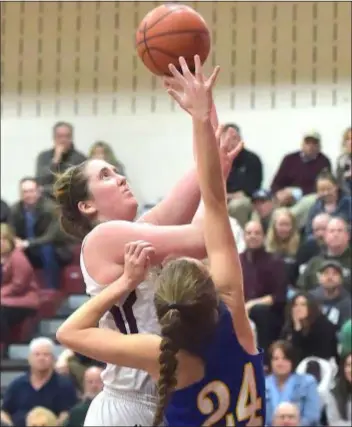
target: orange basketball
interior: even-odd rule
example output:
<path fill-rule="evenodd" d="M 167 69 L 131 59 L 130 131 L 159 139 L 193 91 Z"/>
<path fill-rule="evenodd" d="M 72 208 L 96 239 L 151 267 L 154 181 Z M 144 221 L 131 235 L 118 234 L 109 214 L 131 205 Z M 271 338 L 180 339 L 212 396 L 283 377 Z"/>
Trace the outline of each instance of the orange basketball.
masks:
<path fill-rule="evenodd" d="M 139 56 L 147 68 L 153 73 L 157 75 L 170 75 L 168 65 L 172 62 L 178 69 L 179 65 L 178 58 L 183 55 L 191 71 L 194 70 L 194 56 L 198 54 L 202 63 L 207 59 L 210 49 L 210 34 L 205 20 L 191 7 L 179 4 L 165 4 L 154 9 L 146 15 L 140 24 L 136 34 L 136 47 Z"/>

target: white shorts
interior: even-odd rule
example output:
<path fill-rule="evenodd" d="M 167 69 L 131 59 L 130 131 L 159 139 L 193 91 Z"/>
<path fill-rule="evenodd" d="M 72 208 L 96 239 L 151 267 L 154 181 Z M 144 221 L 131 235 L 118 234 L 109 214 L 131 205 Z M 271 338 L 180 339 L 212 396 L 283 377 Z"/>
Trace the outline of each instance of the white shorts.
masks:
<path fill-rule="evenodd" d="M 152 426 L 155 412 L 158 399 L 154 396 L 149 396 L 133 391 L 119 391 L 104 388 L 93 400 L 90 406 L 85 419 L 84 426 L 95 427 L 109 426 L 113 427 L 126 426 Z"/>

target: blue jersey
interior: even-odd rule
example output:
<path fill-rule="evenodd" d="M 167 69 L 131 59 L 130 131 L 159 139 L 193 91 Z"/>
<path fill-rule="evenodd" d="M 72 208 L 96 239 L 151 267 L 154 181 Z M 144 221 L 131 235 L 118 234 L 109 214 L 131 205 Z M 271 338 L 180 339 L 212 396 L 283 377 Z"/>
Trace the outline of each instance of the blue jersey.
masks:
<path fill-rule="evenodd" d="M 165 413 L 168 425 L 181 427 L 185 426 L 189 427 L 210 426 L 265 426 L 265 383 L 263 366 L 262 351 L 256 355 L 250 355 L 246 353 L 239 343 L 234 330 L 231 314 L 222 302 L 219 308 L 219 321 L 214 335 L 201 356 L 205 363 L 205 376 L 201 381 L 174 392 Z"/>

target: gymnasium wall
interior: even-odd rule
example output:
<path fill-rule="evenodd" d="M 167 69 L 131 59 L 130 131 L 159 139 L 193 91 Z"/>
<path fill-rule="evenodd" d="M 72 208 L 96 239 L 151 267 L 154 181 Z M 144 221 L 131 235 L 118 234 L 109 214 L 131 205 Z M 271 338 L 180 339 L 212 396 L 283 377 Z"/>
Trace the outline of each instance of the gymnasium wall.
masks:
<path fill-rule="evenodd" d="M 5 2 L 1 3 L 1 115 L 1 196 L 11 202 L 17 198 L 17 183 L 22 176 L 33 173 L 37 152 L 51 146 L 51 127 L 56 120 L 67 120 L 75 125 L 75 145 L 85 153 L 97 138 L 112 143 L 118 156 L 125 164 L 133 186 L 142 201 L 152 201 L 164 195 L 177 178 L 192 165 L 192 159 L 190 119 L 178 109 L 163 91 L 159 81 L 148 73 L 134 52 L 134 32 L 141 19 L 157 2 Z M 342 131 L 351 123 L 351 2 L 190 2 L 204 16 L 212 32 L 213 48 L 207 65 L 219 64 L 222 69 L 216 92 L 216 100 L 221 120 L 240 123 L 248 147 L 258 152 L 265 163 L 265 183 L 269 182 L 283 154 L 298 147 L 302 133 L 313 128 L 322 132 L 324 151 L 334 160 L 338 154 Z"/>

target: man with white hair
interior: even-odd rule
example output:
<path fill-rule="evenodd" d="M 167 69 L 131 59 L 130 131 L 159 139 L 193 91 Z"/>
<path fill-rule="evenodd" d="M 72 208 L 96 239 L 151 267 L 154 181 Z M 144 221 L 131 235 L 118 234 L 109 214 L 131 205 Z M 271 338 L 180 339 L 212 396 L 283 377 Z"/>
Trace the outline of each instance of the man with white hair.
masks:
<path fill-rule="evenodd" d="M 50 338 L 40 337 L 32 340 L 29 346 L 29 371 L 13 380 L 5 392 L 1 412 L 1 418 L 17 427 L 25 426 L 25 419 L 28 412 L 38 406 L 44 407 L 52 411 L 59 419 L 59 426 L 67 416 L 68 412 L 77 402 L 77 398 L 76 391 L 70 379 L 55 372 L 54 369 L 54 343 Z"/>
<path fill-rule="evenodd" d="M 299 408 L 294 404 L 290 402 L 281 402 L 277 407 L 274 414 L 272 426 L 275 427 L 296 427 L 300 426 L 300 417 Z"/>

